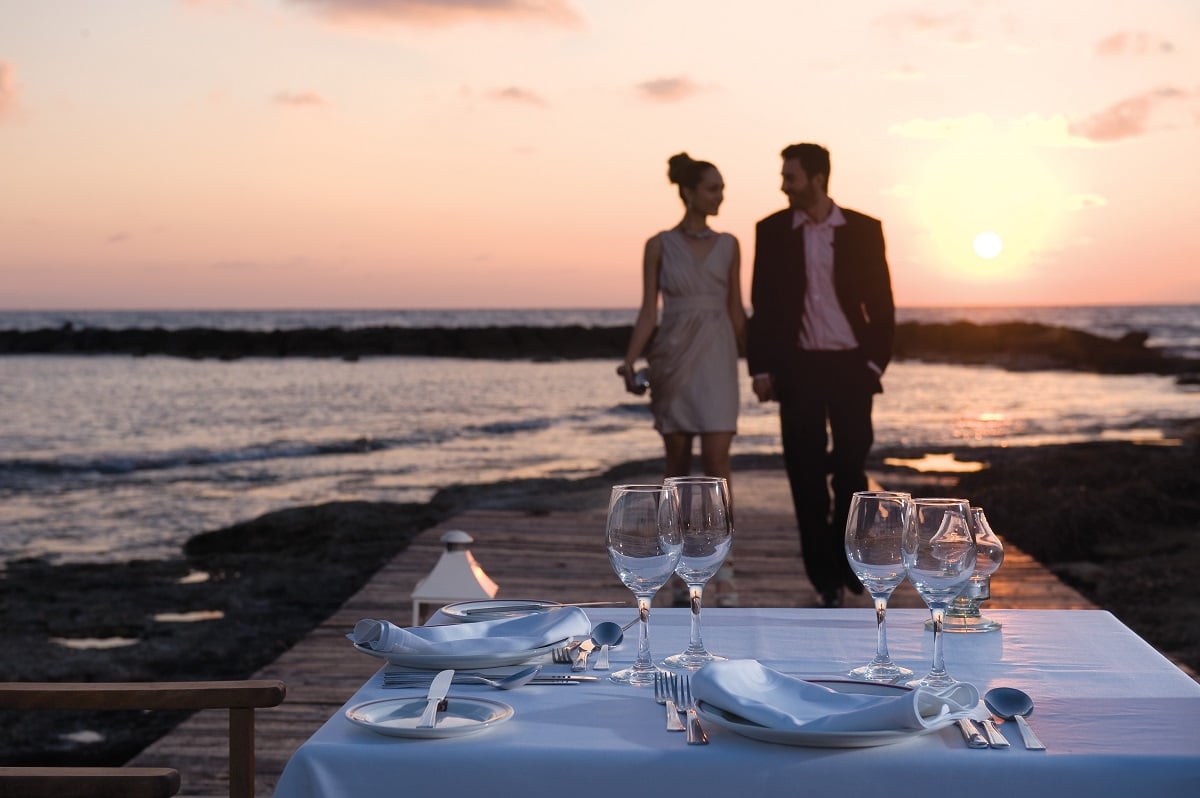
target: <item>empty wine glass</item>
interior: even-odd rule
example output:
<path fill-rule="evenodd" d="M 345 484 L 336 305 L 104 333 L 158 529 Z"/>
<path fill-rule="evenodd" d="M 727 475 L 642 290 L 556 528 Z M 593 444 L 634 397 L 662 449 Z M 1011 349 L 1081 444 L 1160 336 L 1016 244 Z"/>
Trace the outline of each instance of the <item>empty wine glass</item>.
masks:
<path fill-rule="evenodd" d="M 863 491 L 854 493 L 851 500 L 845 533 L 845 550 L 849 565 L 874 601 L 876 615 L 877 641 L 875 656 L 868 664 L 850 670 L 848 674 L 851 678 L 869 681 L 891 683 L 912 675 L 912 671 L 893 662 L 887 648 L 885 617 L 888 598 L 906 576 L 903 542 L 908 523 L 912 499 L 908 493 L 883 491 Z"/>
<path fill-rule="evenodd" d="M 664 665 L 695 670 L 712 661 L 726 659 L 706 651 L 701 635 L 701 609 L 703 590 L 707 582 L 717 573 L 730 551 L 733 533 L 727 481 L 720 477 L 670 477 L 664 482 L 678 489 L 677 522 L 682 544 L 681 554 L 675 569 L 676 574 L 688 585 L 691 615 L 690 643 L 684 651 L 666 658 Z"/>
<path fill-rule="evenodd" d="M 982 508 L 972 506 L 970 510 L 976 539 L 977 558 L 973 574 L 964 587 L 948 608 L 944 617 L 943 632 L 979 633 L 1000 630 L 1001 623 L 980 614 L 980 604 L 990 598 L 990 579 L 1003 562 L 1004 555 L 1003 544 L 991 528 Z"/>
<path fill-rule="evenodd" d="M 639 639 L 637 660 L 633 666 L 613 673 L 609 677 L 614 681 L 640 686 L 653 685 L 657 669 L 652 663 L 649 645 L 649 611 L 654 594 L 670 579 L 680 556 L 681 544 L 677 521 L 678 489 L 670 485 L 627 484 L 614 486 L 611 491 L 606 529 L 606 543 L 611 564 L 621 580 L 636 596 L 639 612 Z"/>
<path fill-rule="evenodd" d="M 908 577 L 931 611 L 933 626 L 933 658 L 930 672 L 910 685 L 942 689 L 957 684 L 945 669 L 943 655 L 943 623 L 945 610 L 973 573 L 977 556 L 973 529 L 970 520 L 970 506 L 966 500 L 942 498 L 918 498 L 913 500 L 909 521 L 904 538 L 904 558 Z"/>

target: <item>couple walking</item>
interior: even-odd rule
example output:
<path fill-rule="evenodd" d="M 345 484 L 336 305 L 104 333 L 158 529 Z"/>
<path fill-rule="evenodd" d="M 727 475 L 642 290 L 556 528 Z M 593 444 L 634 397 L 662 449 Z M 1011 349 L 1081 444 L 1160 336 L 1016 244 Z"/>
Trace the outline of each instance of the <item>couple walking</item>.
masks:
<path fill-rule="evenodd" d="M 629 392 L 643 393 L 634 365 L 645 351 L 655 427 L 663 437 L 667 477 L 691 473 L 694 438 L 699 437 L 703 473 L 730 479 L 730 450 L 738 412 L 737 353 L 744 350 L 756 398 L 779 403 L 783 454 L 796 515 L 805 569 L 824 607 L 840 607 L 844 588 L 863 591 L 846 562 L 842 539 L 852 493 L 866 489 L 865 461 L 873 441 L 871 413 L 874 394 L 882 391 L 880 379 L 891 357 L 894 332 L 894 306 L 881 222 L 836 204 L 829 195 L 830 158 L 828 150 L 814 143 L 791 144 L 782 151 L 781 186 L 789 205 L 757 223 L 751 294 L 752 316 L 746 317 L 740 287 L 740 250 L 737 238 L 707 226 L 722 204 L 724 183 L 715 165 L 680 154 L 669 159 L 669 179 L 677 186 L 686 211 L 679 225 L 655 235 L 646 243 L 643 267 L 643 299 L 623 364 L 618 369 Z M 714 585 L 718 607 L 736 605 L 731 565 L 718 574 Z M 663 318 L 657 319 L 660 293 Z"/>

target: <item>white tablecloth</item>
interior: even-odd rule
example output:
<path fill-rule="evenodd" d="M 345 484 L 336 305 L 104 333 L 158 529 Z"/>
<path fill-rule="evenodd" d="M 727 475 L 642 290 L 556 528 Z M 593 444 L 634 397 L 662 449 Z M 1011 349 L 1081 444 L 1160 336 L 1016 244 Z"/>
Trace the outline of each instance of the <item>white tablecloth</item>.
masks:
<path fill-rule="evenodd" d="M 477 695 L 511 704 L 515 718 L 474 735 L 452 739 L 416 740 L 386 737 L 349 723 L 342 708 L 295 753 L 277 785 L 276 798 L 485 795 L 560 798 L 665 796 L 678 793 L 736 796 L 835 795 L 988 796 L 1200 796 L 1200 686 L 1107 612 L 987 610 L 1004 628 L 993 634 L 946 634 L 945 659 L 951 674 L 984 690 L 1001 685 L 1017 686 L 1033 696 L 1038 704 L 1030 720 L 1048 751 L 1024 751 L 1014 723 L 1002 726 L 1011 749 L 967 749 L 956 726 L 894 745 L 856 749 L 801 748 L 753 741 L 709 724 L 707 746 L 687 746 L 684 735 L 664 731 L 664 708 L 653 701 L 652 692 L 604 681 L 576 686 L 533 686 L 505 692 L 482 686 L 455 685 L 451 694 Z M 776 669 L 805 676 L 836 675 L 871 659 L 875 640 L 873 609 L 705 609 L 703 616 L 707 648 L 733 658 L 755 658 Z M 922 674 L 928 668 L 932 647 L 923 610 L 890 610 L 887 619 L 892 658 Z M 682 649 L 688 640 L 688 611 L 655 608 L 651 622 L 651 646 L 656 659 Z M 346 705 L 424 692 L 385 690 L 377 673 Z M 630 662 L 636 654 L 636 625 L 613 655 L 614 668 Z M 629 621 L 634 609 L 589 610 L 592 620 Z M 548 665 L 544 672 L 566 671 L 568 666 Z M 347 645 L 346 657 L 362 656 Z"/>

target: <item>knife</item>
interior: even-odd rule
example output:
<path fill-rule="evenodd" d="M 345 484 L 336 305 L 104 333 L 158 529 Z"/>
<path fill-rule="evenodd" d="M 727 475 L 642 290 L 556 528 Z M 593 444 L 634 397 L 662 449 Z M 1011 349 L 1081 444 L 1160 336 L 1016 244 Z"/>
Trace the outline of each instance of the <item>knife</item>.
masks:
<path fill-rule="evenodd" d="M 989 748 L 988 742 L 969 719 L 965 718 L 960 718 L 957 722 L 964 738 L 969 748 Z"/>
<path fill-rule="evenodd" d="M 435 728 L 439 704 L 445 699 L 453 679 L 455 671 L 451 669 L 447 669 L 440 672 L 432 681 L 427 698 L 427 704 L 423 713 L 415 728 Z"/>

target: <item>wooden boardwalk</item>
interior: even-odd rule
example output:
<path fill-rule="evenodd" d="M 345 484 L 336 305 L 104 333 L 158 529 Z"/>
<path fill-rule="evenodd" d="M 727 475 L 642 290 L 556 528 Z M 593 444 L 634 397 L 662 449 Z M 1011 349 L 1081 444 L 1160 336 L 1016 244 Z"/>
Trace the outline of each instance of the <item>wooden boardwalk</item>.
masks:
<path fill-rule="evenodd" d="M 589 497 L 578 510 L 540 514 L 511 511 L 468 511 L 422 533 L 405 551 L 390 561 L 332 616 L 255 677 L 283 679 L 287 686 L 287 700 L 279 707 L 259 712 L 256 735 L 258 796 L 269 796 L 291 754 L 357 691 L 378 668 L 378 661 L 352 652 L 344 635 L 363 617 L 387 618 L 404 625 L 411 619 L 411 590 L 436 562 L 443 549 L 439 537 L 450 529 L 466 530 L 475 540 L 470 549 L 483 568 L 500 586 L 499 597 L 544 598 L 565 602 L 618 601 L 633 604 L 631 594 L 613 575 L 603 543 L 606 496 Z M 756 471 L 736 474 L 737 535 L 734 547 L 739 605 L 749 607 L 814 607 L 816 598 L 803 572 L 789 495 L 782 472 Z M 141 753 L 131 764 L 171 766 L 181 771 L 184 797 L 227 795 L 226 716 L 222 711 L 199 712 Z M 991 608 L 1095 609 L 1093 605 L 1028 556 L 1008 544 L 1004 564 L 993 579 Z M 894 594 L 891 607 L 925 606 L 907 582 Z M 847 606 L 870 607 L 869 598 L 848 596 Z"/>

